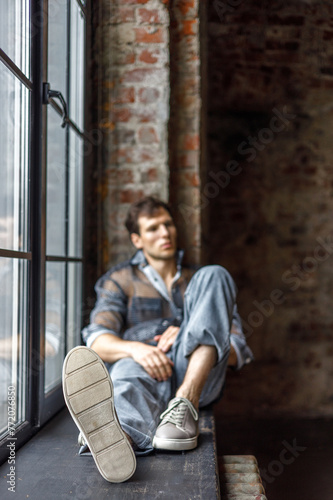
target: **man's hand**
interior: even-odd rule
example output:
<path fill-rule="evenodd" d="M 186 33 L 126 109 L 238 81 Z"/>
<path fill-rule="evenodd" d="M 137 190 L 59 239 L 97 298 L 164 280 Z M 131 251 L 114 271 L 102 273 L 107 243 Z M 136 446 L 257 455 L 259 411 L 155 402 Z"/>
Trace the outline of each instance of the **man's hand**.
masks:
<path fill-rule="evenodd" d="M 133 359 L 143 367 L 151 377 L 159 381 L 164 381 L 168 379 L 172 374 L 172 369 L 173 363 L 162 351 L 159 347 L 152 346 L 139 342 L 135 342 L 135 346 L 131 353 Z"/>
<path fill-rule="evenodd" d="M 230 346 L 230 351 L 228 359 L 228 362 L 227 366 L 229 367 L 236 368 L 237 366 L 237 355 L 235 350 L 233 346 L 231 344 Z"/>
<path fill-rule="evenodd" d="M 154 340 L 158 342 L 157 347 L 162 351 L 165 353 L 169 351 L 173 344 L 178 334 L 180 328 L 176 326 L 169 326 L 164 332 L 162 335 L 155 335 Z"/>

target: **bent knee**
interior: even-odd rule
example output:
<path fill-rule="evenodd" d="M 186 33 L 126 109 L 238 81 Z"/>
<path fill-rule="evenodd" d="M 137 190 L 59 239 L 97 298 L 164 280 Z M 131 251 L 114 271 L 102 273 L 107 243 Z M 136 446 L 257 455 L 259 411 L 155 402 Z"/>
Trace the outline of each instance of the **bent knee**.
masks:
<path fill-rule="evenodd" d="M 222 266 L 218 265 L 214 264 L 216 265 L 207 265 L 201 268 L 197 271 L 195 275 L 197 276 L 218 277 L 232 279 L 232 278 L 230 274 L 227 270 L 227 269 Z"/>
<path fill-rule="evenodd" d="M 219 265 L 208 265 L 203 267 L 196 272 L 192 278 L 190 285 L 186 291 L 184 295 L 188 295 L 192 287 L 200 288 L 208 286 L 220 286 L 228 288 L 232 294 L 237 294 L 237 288 L 233 279 L 229 272 L 223 267 Z"/>

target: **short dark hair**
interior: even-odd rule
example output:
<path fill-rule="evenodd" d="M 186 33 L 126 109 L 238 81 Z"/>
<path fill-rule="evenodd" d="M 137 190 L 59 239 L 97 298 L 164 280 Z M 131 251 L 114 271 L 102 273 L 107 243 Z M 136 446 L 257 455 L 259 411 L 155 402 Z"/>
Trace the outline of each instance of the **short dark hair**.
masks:
<path fill-rule="evenodd" d="M 154 212 L 162 208 L 168 212 L 173 219 L 173 217 L 170 206 L 167 203 L 152 196 L 147 196 L 135 202 L 130 206 L 125 222 L 125 225 L 129 233 L 130 234 L 134 233 L 139 234 L 139 227 L 138 220 L 140 216 L 144 215 L 148 216 L 153 216 Z"/>

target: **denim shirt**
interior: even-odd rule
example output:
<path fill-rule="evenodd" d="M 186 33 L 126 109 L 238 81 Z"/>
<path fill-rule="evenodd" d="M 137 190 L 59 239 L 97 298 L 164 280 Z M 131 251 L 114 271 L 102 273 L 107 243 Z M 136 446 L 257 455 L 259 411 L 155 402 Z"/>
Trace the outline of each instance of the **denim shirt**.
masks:
<path fill-rule="evenodd" d="M 152 340 L 155 335 L 162 333 L 170 325 L 179 326 L 183 318 L 183 306 L 185 290 L 196 269 L 190 269 L 182 266 L 183 251 L 177 251 L 177 272 L 169 294 L 166 288 L 162 289 L 155 270 L 149 265 L 142 251 L 140 249 L 131 259 L 113 267 L 102 276 L 97 282 L 95 288 L 97 299 L 95 306 L 90 315 L 90 324 L 82 330 L 82 338 L 89 348 L 100 334 L 110 333 L 125 340 L 133 340 L 145 342 Z"/>
<path fill-rule="evenodd" d="M 91 346 L 98 336 L 109 333 L 125 340 L 131 340 L 154 343 L 153 339 L 155 335 L 162 334 L 170 325 L 179 326 L 183 319 L 183 308 L 185 291 L 190 280 L 197 269 L 182 266 L 183 251 L 177 251 L 177 273 L 172 283 L 170 295 L 163 281 L 156 271 L 149 265 L 142 251 L 140 249 L 131 259 L 113 267 L 102 276 L 97 282 L 95 288 L 97 299 L 95 306 L 90 315 L 90 324 L 82 330 L 82 337 L 87 346 Z M 241 330 L 241 323 L 236 309 L 233 320 L 233 330 Z"/>

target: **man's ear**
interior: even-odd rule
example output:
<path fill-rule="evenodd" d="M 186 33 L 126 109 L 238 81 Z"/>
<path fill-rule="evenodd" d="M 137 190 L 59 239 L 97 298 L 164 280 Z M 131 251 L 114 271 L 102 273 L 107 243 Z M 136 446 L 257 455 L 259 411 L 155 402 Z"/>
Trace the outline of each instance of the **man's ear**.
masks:
<path fill-rule="evenodd" d="M 130 237 L 133 244 L 137 249 L 142 249 L 142 243 L 140 235 L 136 233 L 131 233 Z"/>

